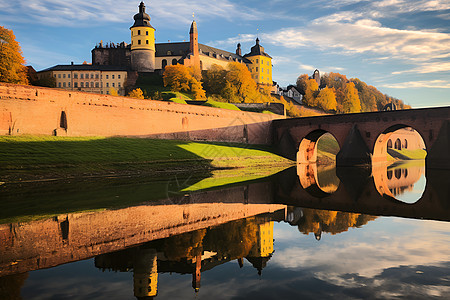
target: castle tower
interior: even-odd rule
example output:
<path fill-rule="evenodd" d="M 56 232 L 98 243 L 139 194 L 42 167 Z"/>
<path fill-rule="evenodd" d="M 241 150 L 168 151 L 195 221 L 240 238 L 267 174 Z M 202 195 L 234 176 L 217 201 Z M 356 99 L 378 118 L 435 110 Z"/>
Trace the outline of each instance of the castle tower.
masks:
<path fill-rule="evenodd" d="M 130 27 L 131 33 L 131 66 L 134 71 L 141 72 L 153 72 L 155 68 L 155 29 L 150 24 L 150 16 L 145 13 L 145 6 L 142 1 L 139 6 L 139 12 L 134 17 L 134 23 L 132 27 Z"/>
<path fill-rule="evenodd" d="M 191 61 L 190 65 L 198 67 L 200 67 L 199 47 L 198 44 L 198 34 L 197 25 L 194 19 L 191 25 L 189 34 L 190 36 L 190 51 L 191 55 L 190 60 Z"/>
<path fill-rule="evenodd" d="M 249 68 L 251 72 L 253 79 L 259 84 L 268 85 L 272 86 L 273 82 L 272 81 L 272 57 L 265 52 L 263 47 L 260 44 L 259 38 L 257 38 L 256 43 L 251 49 L 250 53 L 244 55 L 245 58 L 249 59 L 252 63 Z"/>
<path fill-rule="evenodd" d="M 237 55 L 242 56 L 241 44 L 239 43 L 237 44 L 236 53 Z"/>

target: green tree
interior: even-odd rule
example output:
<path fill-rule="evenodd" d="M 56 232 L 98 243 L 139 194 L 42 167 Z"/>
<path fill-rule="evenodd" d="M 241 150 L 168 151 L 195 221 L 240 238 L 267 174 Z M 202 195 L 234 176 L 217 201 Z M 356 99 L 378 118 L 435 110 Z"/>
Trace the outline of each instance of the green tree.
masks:
<path fill-rule="evenodd" d="M 27 73 L 24 65 L 25 63 L 19 43 L 16 40 L 13 31 L 0 26 L 0 81 L 4 82 L 20 84 L 28 84 Z"/>
<path fill-rule="evenodd" d="M 133 90 L 128 93 L 128 97 L 139 99 L 144 99 L 143 91 L 139 88 Z"/>

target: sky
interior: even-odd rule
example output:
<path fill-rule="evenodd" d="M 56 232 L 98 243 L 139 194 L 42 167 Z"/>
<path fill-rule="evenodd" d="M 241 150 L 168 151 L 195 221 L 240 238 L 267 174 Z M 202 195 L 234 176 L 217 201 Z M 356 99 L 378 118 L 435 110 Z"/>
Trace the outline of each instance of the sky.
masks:
<path fill-rule="evenodd" d="M 189 28 L 194 12 L 199 34 L 199 42 L 225 50 L 234 52 L 239 41 L 242 45 L 243 53 L 248 53 L 258 35 L 266 52 L 273 57 L 273 80 L 283 87 L 294 83 L 300 74 L 312 74 L 315 69 L 319 69 L 321 73 L 338 72 L 350 78 L 357 78 L 391 96 L 401 99 L 414 108 L 450 105 L 450 0 L 425 1 L 421 0 L 337 0 L 333 1 L 263 0 L 238 1 L 234 0 L 154 0 L 145 2 L 146 12 L 150 15 L 152 26 L 156 28 L 156 42 L 189 41 Z M 139 1 L 121 0 L 88 1 L 83 0 L 0 0 L 0 25 L 13 30 L 20 45 L 27 63 L 38 71 L 59 64 L 91 62 L 91 51 L 98 42 L 130 42 L 130 27 L 133 23 L 133 15 L 138 12 Z"/>

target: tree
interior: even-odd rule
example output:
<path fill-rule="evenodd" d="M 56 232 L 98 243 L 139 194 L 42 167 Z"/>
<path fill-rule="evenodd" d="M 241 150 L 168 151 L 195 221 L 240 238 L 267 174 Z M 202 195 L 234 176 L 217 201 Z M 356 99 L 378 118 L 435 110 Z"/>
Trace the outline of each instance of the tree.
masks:
<path fill-rule="evenodd" d="M 0 81 L 4 82 L 20 84 L 28 84 L 27 73 L 24 65 L 25 63 L 19 43 L 15 39 L 13 31 L 0 26 Z"/>
<path fill-rule="evenodd" d="M 342 103 L 344 113 L 352 113 L 361 112 L 361 105 L 358 93 L 353 82 L 350 82 L 346 84 L 345 94 L 344 99 Z"/>
<path fill-rule="evenodd" d="M 316 99 L 317 105 L 319 107 L 325 110 L 336 110 L 337 104 L 335 95 L 334 90 L 333 88 L 326 87 L 320 91 Z"/>
<path fill-rule="evenodd" d="M 178 65 L 166 66 L 163 77 L 164 85 L 170 87 L 173 91 L 180 92 L 191 92 L 195 99 L 206 99 L 205 91 L 202 89 L 201 81 L 196 78 L 201 78 L 201 73 L 198 69 L 190 67 L 188 69 L 185 65 L 176 64 Z"/>
<path fill-rule="evenodd" d="M 303 98 L 303 101 L 306 105 L 311 106 L 317 106 L 317 103 L 316 98 L 318 90 L 318 86 L 317 82 L 313 79 L 307 79 L 305 82 L 306 89 L 305 90 L 305 94 Z"/>
<path fill-rule="evenodd" d="M 139 88 L 133 90 L 128 93 L 128 97 L 139 99 L 144 99 L 143 91 Z"/>
<path fill-rule="evenodd" d="M 111 87 L 109 91 L 109 94 L 112 96 L 118 96 L 118 93 L 114 87 Z"/>

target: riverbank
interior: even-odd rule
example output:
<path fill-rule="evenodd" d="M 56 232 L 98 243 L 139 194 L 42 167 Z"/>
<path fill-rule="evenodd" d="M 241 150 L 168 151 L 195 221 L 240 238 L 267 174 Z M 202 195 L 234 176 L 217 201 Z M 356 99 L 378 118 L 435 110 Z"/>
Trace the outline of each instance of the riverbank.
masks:
<path fill-rule="evenodd" d="M 270 152 L 270 147 L 241 144 L 196 142 L 115 137 L 111 138 L 99 137 L 64 137 L 42 136 L 1 136 L 0 141 L 0 182 L 7 183 L 33 181 L 44 181 L 62 179 L 119 176 L 153 176 L 157 178 L 167 175 L 182 173 L 192 174 L 197 173 L 208 174 L 215 170 L 223 169 L 262 168 L 269 166 L 288 167 L 295 163 Z"/>

